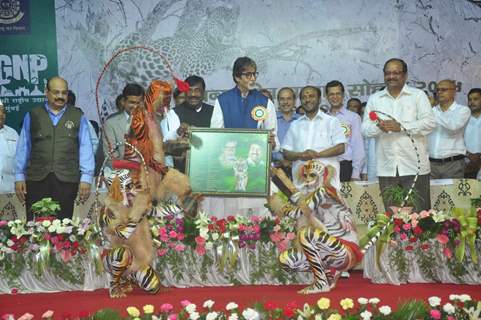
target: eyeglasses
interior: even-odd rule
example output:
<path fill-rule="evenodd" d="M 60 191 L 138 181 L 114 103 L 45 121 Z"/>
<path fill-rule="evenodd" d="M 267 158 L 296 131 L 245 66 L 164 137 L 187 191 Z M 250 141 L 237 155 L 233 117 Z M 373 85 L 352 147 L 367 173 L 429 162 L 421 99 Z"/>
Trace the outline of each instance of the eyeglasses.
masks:
<path fill-rule="evenodd" d="M 57 96 L 64 96 L 68 95 L 68 91 L 53 90 L 47 89 L 52 95 Z"/>
<path fill-rule="evenodd" d="M 247 78 L 257 78 L 259 74 L 258 72 L 245 72 L 241 73 L 241 76 L 243 76 Z"/>
<path fill-rule="evenodd" d="M 455 88 L 436 88 L 435 92 L 439 93 L 444 92 L 451 90 L 455 90 Z"/>

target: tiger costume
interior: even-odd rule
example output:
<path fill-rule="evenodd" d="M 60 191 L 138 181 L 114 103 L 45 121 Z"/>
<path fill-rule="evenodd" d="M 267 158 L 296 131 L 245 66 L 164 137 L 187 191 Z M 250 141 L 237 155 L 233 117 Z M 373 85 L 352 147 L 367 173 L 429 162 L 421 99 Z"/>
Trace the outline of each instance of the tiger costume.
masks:
<path fill-rule="evenodd" d="M 143 289 L 150 293 L 157 293 L 161 287 L 161 280 L 151 265 L 154 255 L 154 242 L 151 235 L 148 215 L 160 216 L 174 212 L 179 213 L 185 211 L 177 204 L 163 204 L 168 198 L 173 198 L 181 204 L 185 203 L 187 208 L 196 207 L 196 197 L 192 196 L 188 177 L 173 169 L 168 169 L 164 164 L 164 158 L 162 138 L 155 111 L 165 104 L 165 90 L 170 89 L 168 83 L 156 80 L 152 82 L 145 99 L 146 109 L 139 107 L 132 112 L 132 120 L 129 133 L 126 138 L 127 143 L 123 160 L 112 160 L 113 166 L 118 169 L 105 179 L 109 191 L 99 214 L 99 224 L 109 240 L 111 247 L 104 257 L 105 270 L 110 274 L 110 296 L 115 298 L 124 296 L 132 290 L 132 284 L 136 284 Z M 158 204 L 153 206 L 153 201 Z"/>
<path fill-rule="evenodd" d="M 269 207 L 274 214 L 281 216 L 288 216 L 297 220 L 297 246 L 280 253 L 279 260 L 283 269 L 295 271 L 313 271 L 314 283 L 298 292 L 308 294 L 329 291 L 335 287 L 342 271 L 348 270 L 354 266 L 363 258 L 358 245 L 357 233 L 354 226 L 350 209 L 340 199 L 335 188 L 330 185 L 330 181 L 335 170 L 332 166 L 325 166 L 318 160 L 310 160 L 303 165 L 299 174 L 305 183 L 302 188 L 303 192 L 297 190 L 291 181 L 289 189 L 294 191 L 287 203 L 278 195 L 271 196 L 268 201 Z M 285 182 L 289 179 L 285 176 L 281 179 Z M 280 170 L 278 174 L 284 174 Z"/>

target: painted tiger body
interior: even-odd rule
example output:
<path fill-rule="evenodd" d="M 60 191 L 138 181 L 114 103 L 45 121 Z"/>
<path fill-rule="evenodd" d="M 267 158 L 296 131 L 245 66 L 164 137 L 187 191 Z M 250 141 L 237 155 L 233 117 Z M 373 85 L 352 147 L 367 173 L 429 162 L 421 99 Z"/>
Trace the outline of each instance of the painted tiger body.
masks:
<path fill-rule="evenodd" d="M 326 167 L 317 163 L 309 163 L 300 170 L 306 182 L 303 192 L 298 192 L 293 195 L 289 202 L 280 205 L 279 200 L 272 197 L 268 200 L 272 211 L 278 215 L 286 215 L 298 220 L 297 233 L 298 245 L 281 253 L 279 259 L 281 266 L 286 269 L 294 271 L 312 271 L 314 276 L 313 284 L 299 291 L 299 293 L 306 294 L 329 291 L 334 288 L 342 271 L 350 269 L 362 259 L 359 249 L 357 235 L 350 210 L 340 199 L 335 189 L 329 183 L 333 173 L 330 166 Z"/>

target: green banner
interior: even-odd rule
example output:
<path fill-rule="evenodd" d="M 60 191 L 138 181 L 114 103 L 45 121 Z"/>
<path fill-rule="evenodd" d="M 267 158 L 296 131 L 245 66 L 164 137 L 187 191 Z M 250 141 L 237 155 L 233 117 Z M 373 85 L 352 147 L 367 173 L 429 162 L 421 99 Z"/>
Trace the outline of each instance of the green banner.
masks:
<path fill-rule="evenodd" d="M 19 130 L 24 114 L 34 107 L 45 103 L 44 89 L 48 78 L 58 74 L 55 14 L 55 0 L 36 1 L 32 0 L 2 0 L 0 10 L 0 99 L 6 107 L 7 113 L 6 125 Z"/>

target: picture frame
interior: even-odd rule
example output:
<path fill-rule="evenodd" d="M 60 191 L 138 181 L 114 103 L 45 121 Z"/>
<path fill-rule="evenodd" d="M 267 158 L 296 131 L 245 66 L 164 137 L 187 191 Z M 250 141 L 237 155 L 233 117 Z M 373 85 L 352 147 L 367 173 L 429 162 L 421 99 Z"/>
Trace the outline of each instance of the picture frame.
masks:
<path fill-rule="evenodd" d="M 271 147 L 269 143 L 270 130 L 248 129 L 224 129 L 202 128 L 191 128 L 190 135 L 190 147 L 186 159 L 186 173 L 189 177 L 193 193 L 214 196 L 241 197 L 265 197 L 269 195 L 270 189 L 270 175 Z"/>

